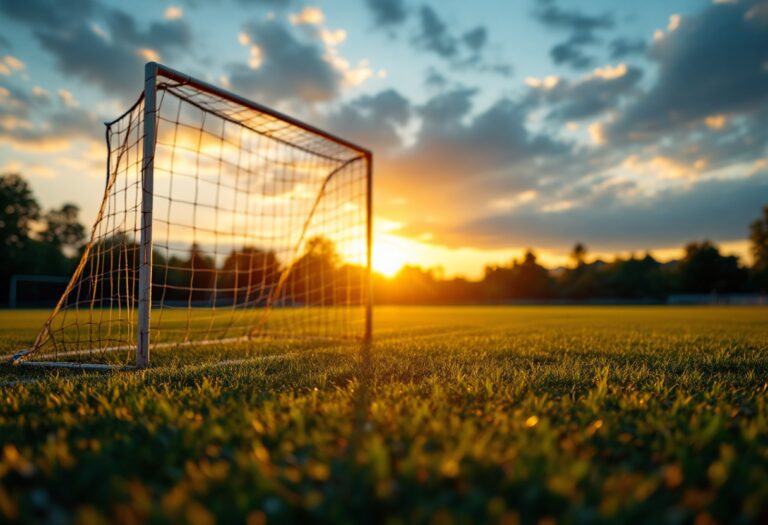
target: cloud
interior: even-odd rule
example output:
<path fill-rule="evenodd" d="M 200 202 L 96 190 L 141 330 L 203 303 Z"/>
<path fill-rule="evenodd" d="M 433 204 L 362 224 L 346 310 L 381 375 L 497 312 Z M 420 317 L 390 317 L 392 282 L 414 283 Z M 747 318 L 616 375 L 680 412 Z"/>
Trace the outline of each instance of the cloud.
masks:
<path fill-rule="evenodd" d="M 72 26 L 74 21 L 92 16 L 98 10 L 98 2 L 94 0 L 74 0 L 66 2 L 61 2 L 57 0 L 32 0 L 20 2 L 15 0 L 0 0 L 0 11 L 11 18 L 37 27 L 42 26 L 50 28 L 59 27 L 63 28 Z"/>
<path fill-rule="evenodd" d="M 640 56 L 645 54 L 648 48 L 646 41 L 640 38 L 636 39 L 630 39 L 622 37 L 619 37 L 612 40 L 609 44 L 610 55 L 611 59 L 618 60 L 633 56 Z"/>
<path fill-rule="evenodd" d="M 175 20 L 183 17 L 183 9 L 178 6 L 168 6 L 164 12 L 165 19 L 170 20 Z"/>
<path fill-rule="evenodd" d="M 652 249 L 662 246 L 677 246 L 685 242 L 703 239 L 722 241 L 742 239 L 746 236 L 748 225 L 764 203 L 764 196 L 768 194 L 768 174 L 764 170 L 761 175 L 738 179 L 702 181 L 691 188 L 671 189 L 650 197 L 629 201 L 616 196 L 629 189 L 626 185 L 613 187 L 574 206 L 552 206 L 550 211 L 543 211 L 540 204 L 524 203 L 507 212 L 470 221 L 460 225 L 442 230 L 431 229 L 435 242 L 453 246 L 466 246 L 496 248 L 532 245 L 537 247 L 559 249 L 578 241 L 585 242 L 591 249 L 599 251 Z M 415 235 L 418 230 L 409 232 Z"/>
<path fill-rule="evenodd" d="M 391 170 L 398 175 L 399 187 L 407 187 L 410 193 L 429 198 L 436 202 L 444 198 L 443 209 L 451 209 L 451 214 L 458 216 L 475 213 L 484 199 L 501 191 L 523 190 L 532 188 L 549 173 L 548 167 L 570 151 L 568 146 L 544 135 L 530 132 L 525 126 L 529 107 L 507 98 L 500 98 L 490 106 L 476 114 L 472 112 L 472 102 L 477 92 L 473 89 L 459 88 L 436 95 L 414 110 L 422 124 L 412 144 L 392 159 Z M 454 207 L 458 202 L 464 202 L 461 208 Z"/>
<path fill-rule="evenodd" d="M 615 138 L 654 140 L 661 134 L 703 124 L 706 118 L 714 114 L 740 114 L 747 115 L 768 102 L 768 72 L 765 68 L 768 61 L 768 23 L 756 17 L 751 18 L 747 15 L 758 3 L 753 1 L 735 4 L 721 4 L 709 6 L 701 14 L 688 16 L 676 29 L 654 44 L 650 51 L 650 57 L 658 66 L 658 81 L 610 127 L 610 134 Z"/>
<path fill-rule="evenodd" d="M 325 16 L 323 12 L 320 8 L 311 6 L 306 6 L 298 13 L 289 15 L 289 19 L 292 25 L 318 25 L 323 23 L 325 19 Z"/>
<path fill-rule="evenodd" d="M 425 4 L 419 9 L 419 29 L 414 39 L 414 43 L 418 46 L 439 56 L 447 59 L 455 57 L 458 52 L 458 41 L 450 32 L 447 25 L 439 16 L 433 8 Z"/>
<path fill-rule="evenodd" d="M 402 144 L 398 131 L 399 128 L 406 125 L 412 117 L 413 108 L 409 100 L 393 89 L 388 89 L 373 95 L 365 95 L 357 98 L 339 108 L 328 117 L 325 123 L 326 127 L 341 136 L 352 137 L 362 145 L 374 148 L 377 154 L 389 155 L 396 151 Z"/>
<path fill-rule="evenodd" d="M 18 127 L 4 125 L 0 118 L 0 144 L 6 144 L 15 150 L 35 152 L 44 152 L 59 151 L 69 149 L 73 140 L 80 139 L 91 141 L 101 141 L 103 136 L 103 125 L 94 114 L 79 108 L 68 107 L 65 111 L 57 112 L 47 116 L 42 123 L 35 125 L 30 124 Z"/>
<path fill-rule="evenodd" d="M 554 0 L 540 0 L 534 12 L 534 18 L 547 27 L 556 31 L 566 32 L 570 35 L 565 41 L 554 46 L 550 51 L 550 55 L 555 63 L 559 65 L 567 65 L 575 69 L 586 69 L 592 66 L 594 62 L 594 58 L 585 52 L 584 47 L 600 42 L 595 33 L 615 27 L 613 17 L 607 13 L 596 15 L 589 15 L 575 9 L 565 9 L 558 6 Z"/>
<path fill-rule="evenodd" d="M 0 0 L 0 12 L 13 19 L 27 24 L 42 47 L 53 57 L 57 69 L 63 73 L 97 85 L 107 92 L 132 96 L 141 91 L 143 59 L 140 50 L 152 50 L 165 58 L 173 58 L 177 53 L 188 49 L 192 41 L 191 28 L 182 18 L 149 23 L 147 29 L 140 29 L 132 15 L 119 9 L 105 6 L 95 0 L 74 0 L 70 2 L 60 2 L 53 0 L 26 0 L 22 3 L 11 0 Z"/>
<path fill-rule="evenodd" d="M 8 76 L 18 71 L 24 70 L 26 66 L 24 62 L 11 55 L 6 55 L 0 59 L 0 75 Z"/>
<path fill-rule="evenodd" d="M 459 34 L 455 33 L 433 8 L 425 4 L 418 10 L 418 23 L 417 30 L 412 39 L 413 45 L 417 48 L 433 54 L 450 63 L 455 70 L 469 70 L 485 72 L 506 76 L 511 76 L 513 67 L 503 62 L 494 62 L 487 60 L 484 54 L 489 39 L 488 30 L 481 25 Z"/>
<path fill-rule="evenodd" d="M 243 30 L 249 44 L 258 48 L 260 60 L 251 67 L 241 64 L 230 64 L 229 69 L 231 86 L 235 91 L 244 93 L 253 98 L 270 103 L 299 100 L 312 103 L 330 101 L 339 95 L 344 79 L 344 74 L 328 60 L 324 49 L 314 43 L 301 41 L 284 25 L 278 21 L 254 21 L 246 24 Z"/>
<path fill-rule="evenodd" d="M 80 104 L 71 92 L 62 88 L 58 90 L 59 99 L 64 106 L 71 108 L 76 108 L 80 106 Z"/>
<path fill-rule="evenodd" d="M 642 77 L 642 71 L 637 67 L 621 64 L 596 69 L 590 74 L 575 81 L 569 81 L 552 77 L 553 81 L 534 79 L 528 79 L 527 84 L 533 88 L 531 97 L 541 104 L 545 104 L 548 112 L 548 119 L 560 122 L 577 121 L 595 117 L 605 112 L 617 109 L 620 101 L 637 90 L 638 83 Z"/>
<path fill-rule="evenodd" d="M 469 49 L 478 54 L 485 46 L 488 40 L 488 32 L 486 28 L 481 26 L 475 28 L 466 32 L 462 36 L 462 41 Z"/>
<path fill-rule="evenodd" d="M 375 24 L 380 27 L 392 27 L 402 24 L 407 19 L 407 11 L 404 0 L 366 0 L 366 3 L 373 17 Z"/>

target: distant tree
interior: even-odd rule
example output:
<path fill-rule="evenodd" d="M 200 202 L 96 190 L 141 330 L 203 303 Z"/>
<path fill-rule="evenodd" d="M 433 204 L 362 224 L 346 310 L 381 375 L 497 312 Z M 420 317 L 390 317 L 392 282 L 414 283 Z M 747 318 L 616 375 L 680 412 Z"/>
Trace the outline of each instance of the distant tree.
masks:
<path fill-rule="evenodd" d="M 768 205 L 762 209 L 763 215 L 750 225 L 750 233 L 749 237 L 751 244 L 751 251 L 754 261 L 752 268 L 753 277 L 758 287 L 764 291 L 768 288 Z"/>
<path fill-rule="evenodd" d="M 0 259 L 8 259 L 9 251 L 23 246 L 26 241 L 30 239 L 31 226 L 40 218 L 40 207 L 26 181 L 17 174 L 7 174 L 0 176 L 0 247 Z"/>
<path fill-rule="evenodd" d="M 321 236 L 316 236 L 307 241 L 304 252 L 299 259 L 294 262 L 289 271 L 281 296 L 299 303 L 316 305 L 325 304 L 331 304 L 337 299 L 334 288 L 338 278 L 337 269 L 340 259 L 333 241 Z"/>
<path fill-rule="evenodd" d="M 217 287 L 222 290 L 219 294 L 229 297 L 237 304 L 263 304 L 278 282 L 280 270 L 280 265 L 274 252 L 251 247 L 246 247 L 240 250 L 233 250 L 224 262 L 219 275 L 219 282 Z"/>
<path fill-rule="evenodd" d="M 393 285 L 395 288 L 397 301 L 406 304 L 433 303 L 438 301 L 438 283 L 433 270 L 425 269 L 417 266 L 405 265 L 400 270 L 393 281 Z"/>
<path fill-rule="evenodd" d="M 611 291 L 610 295 L 619 298 L 629 299 L 650 298 L 659 299 L 663 298 L 669 293 L 670 285 L 670 277 L 659 262 L 654 259 L 649 253 L 642 258 L 633 256 L 625 260 L 618 259 L 607 267 L 605 289 Z"/>
<path fill-rule="evenodd" d="M 571 260 L 574 262 L 575 267 L 579 267 L 584 265 L 587 252 L 586 246 L 583 243 L 579 242 L 574 245 L 574 246 L 570 255 Z"/>
<path fill-rule="evenodd" d="M 739 265 L 737 256 L 722 256 L 717 247 L 707 240 L 699 243 L 690 243 L 685 248 L 685 256 L 679 263 L 678 272 L 680 291 L 687 293 L 734 292 L 742 289 L 748 278 L 747 271 Z"/>
<path fill-rule="evenodd" d="M 32 253 L 31 247 L 33 243 L 32 232 L 34 226 L 40 215 L 40 208 L 27 182 L 17 174 L 0 175 L 0 300 L 4 301 L 8 296 L 11 275 L 18 273 L 35 273 L 35 267 L 48 260 L 46 254 Z"/>
<path fill-rule="evenodd" d="M 483 288 L 485 292 L 485 299 L 493 301 L 499 301 L 512 298 L 512 293 L 515 278 L 514 261 L 511 266 L 493 265 L 489 265 L 485 267 L 483 282 Z"/>
<path fill-rule="evenodd" d="M 41 240 L 63 249 L 67 249 L 74 253 L 82 244 L 85 237 L 85 227 L 78 222 L 79 207 L 70 203 L 66 203 L 59 210 L 53 209 L 46 213 L 44 219 L 46 226 L 40 235 Z"/>
<path fill-rule="evenodd" d="M 554 292 L 553 283 L 548 271 L 542 266 L 538 264 L 536 255 L 531 249 L 527 250 L 521 263 L 515 262 L 513 269 L 514 273 L 514 283 L 513 294 L 515 297 L 531 299 L 540 299 L 552 297 Z"/>
<path fill-rule="evenodd" d="M 185 286 L 189 287 L 188 298 L 193 301 L 199 301 L 208 300 L 213 298 L 213 291 L 216 280 L 216 269 L 214 260 L 209 256 L 205 254 L 198 244 L 194 243 L 191 247 L 189 257 L 183 264 L 187 278 Z"/>

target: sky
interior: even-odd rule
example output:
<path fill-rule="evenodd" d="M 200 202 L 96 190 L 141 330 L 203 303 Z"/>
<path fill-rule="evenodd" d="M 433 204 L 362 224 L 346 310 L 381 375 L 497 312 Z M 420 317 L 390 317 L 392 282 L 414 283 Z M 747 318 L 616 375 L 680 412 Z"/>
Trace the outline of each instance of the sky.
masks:
<path fill-rule="evenodd" d="M 105 167 L 104 126 L 134 103 L 142 88 L 144 63 L 153 59 L 334 132 L 374 151 L 375 268 L 390 275 L 405 263 L 440 268 L 445 275 L 481 276 L 485 264 L 505 263 L 532 247 L 547 266 L 564 265 L 575 242 L 585 243 L 594 258 L 650 252 L 663 260 L 678 257 L 685 242 L 709 239 L 748 262 L 747 228 L 768 201 L 768 2 L 751 0 L 580 1 L 576 0 L 354 0 L 194 0 L 113 2 L 106 0 L 0 0 L 0 173 L 19 172 L 28 179 L 44 208 L 71 202 L 81 206 L 83 223 L 92 223 L 100 204 Z"/>

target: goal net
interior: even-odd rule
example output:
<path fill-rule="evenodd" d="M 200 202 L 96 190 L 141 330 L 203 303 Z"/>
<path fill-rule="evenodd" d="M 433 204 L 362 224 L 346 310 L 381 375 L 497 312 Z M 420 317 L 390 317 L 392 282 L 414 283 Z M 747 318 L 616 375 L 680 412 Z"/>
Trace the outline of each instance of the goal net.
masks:
<path fill-rule="evenodd" d="M 137 104 L 107 127 L 108 162 L 104 196 L 82 258 L 57 305 L 32 345 L 14 356 L 16 362 L 78 366 L 147 366 L 150 357 L 194 345 L 211 345 L 262 338 L 358 340 L 370 338 L 371 154 L 365 149 L 242 98 L 152 62 L 146 66 L 146 87 Z"/>

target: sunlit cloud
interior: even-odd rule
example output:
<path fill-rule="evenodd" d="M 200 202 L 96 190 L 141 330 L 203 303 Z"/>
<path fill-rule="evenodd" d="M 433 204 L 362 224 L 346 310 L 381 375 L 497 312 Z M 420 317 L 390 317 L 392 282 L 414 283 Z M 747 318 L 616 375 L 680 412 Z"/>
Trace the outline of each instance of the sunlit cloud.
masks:
<path fill-rule="evenodd" d="M 294 25 L 318 25 L 324 22 L 325 16 L 320 8 L 311 6 L 306 6 L 298 13 L 289 15 L 290 22 Z"/>
<path fill-rule="evenodd" d="M 532 77 L 527 77 L 525 80 L 526 85 L 532 88 L 548 90 L 552 89 L 558 85 L 561 79 L 557 76 L 551 75 L 542 78 Z"/>
<path fill-rule="evenodd" d="M 62 88 L 58 90 L 58 95 L 59 99 L 64 106 L 71 108 L 76 108 L 80 106 L 79 101 L 75 98 L 73 94 L 67 90 Z"/>
<path fill-rule="evenodd" d="M 335 46 L 340 44 L 346 40 L 347 36 L 347 32 L 343 29 L 329 30 L 325 28 L 321 28 L 319 32 L 321 39 L 326 46 Z"/>
<path fill-rule="evenodd" d="M 182 8 L 178 6 L 170 6 L 165 9 L 164 15 L 165 20 L 176 20 L 182 18 L 183 14 Z"/>
<path fill-rule="evenodd" d="M 17 173 L 34 177 L 45 178 L 56 178 L 57 172 L 49 166 L 38 163 L 24 163 L 17 161 L 11 161 L 0 167 L 0 173 Z"/>
<path fill-rule="evenodd" d="M 155 62 L 159 62 L 161 60 L 158 52 L 152 49 L 148 48 L 140 48 L 135 52 L 138 56 L 147 61 Z"/>
<path fill-rule="evenodd" d="M 603 124 L 599 122 L 596 122 L 589 125 L 588 130 L 589 135 L 591 140 L 593 144 L 598 146 L 606 144 L 606 138 Z"/>
<path fill-rule="evenodd" d="M 248 64 L 250 68 L 255 69 L 260 68 L 263 62 L 263 54 L 262 50 L 259 46 L 255 45 L 251 45 L 249 49 L 249 57 Z"/>
<path fill-rule="evenodd" d="M 30 121 L 18 117 L 14 115 L 2 115 L 0 118 L 0 128 L 11 131 L 18 129 L 31 129 L 33 125 Z"/>
<path fill-rule="evenodd" d="M 681 15 L 677 14 L 674 14 L 670 16 L 668 24 L 667 29 L 670 32 L 675 31 L 680 25 L 682 19 Z"/>
<path fill-rule="evenodd" d="M 5 55 L 0 61 L 0 75 L 4 75 L 6 76 L 10 75 L 14 72 L 24 70 L 26 67 L 25 63 L 17 58 L 11 55 Z"/>
<path fill-rule="evenodd" d="M 489 207 L 493 210 L 497 210 L 501 211 L 506 210 L 510 210 L 521 205 L 528 203 L 536 199 L 538 193 L 534 190 L 528 190 L 509 197 L 503 197 L 494 199 L 489 202 Z"/>
<path fill-rule="evenodd" d="M 32 91 L 33 96 L 37 97 L 38 98 L 47 100 L 49 96 L 49 95 L 48 91 L 41 87 L 36 85 L 37 86 L 33 86 Z"/>
<path fill-rule="evenodd" d="M 705 118 L 705 123 L 710 129 L 719 130 L 725 126 L 727 122 L 727 118 L 723 115 L 712 115 Z"/>
<path fill-rule="evenodd" d="M 615 66 L 607 65 L 601 68 L 596 68 L 593 72 L 591 76 L 608 80 L 619 78 L 627 74 L 628 69 L 626 64 L 622 63 Z"/>
<path fill-rule="evenodd" d="M 707 162 L 705 158 L 697 159 L 693 164 L 689 165 L 664 156 L 655 156 L 649 159 L 642 159 L 637 155 L 630 155 L 623 160 L 622 167 L 639 174 L 649 174 L 654 176 L 659 179 L 695 179 L 699 177 L 702 171 L 707 168 Z"/>

